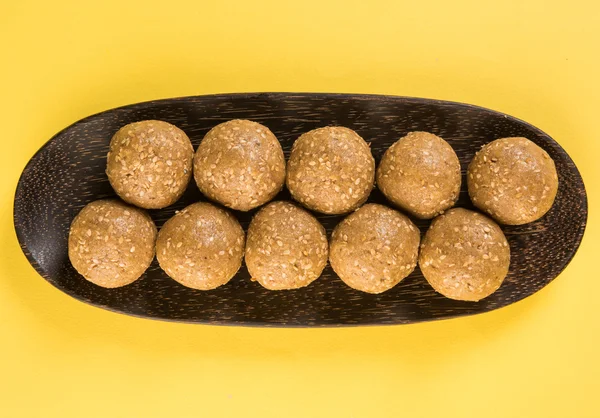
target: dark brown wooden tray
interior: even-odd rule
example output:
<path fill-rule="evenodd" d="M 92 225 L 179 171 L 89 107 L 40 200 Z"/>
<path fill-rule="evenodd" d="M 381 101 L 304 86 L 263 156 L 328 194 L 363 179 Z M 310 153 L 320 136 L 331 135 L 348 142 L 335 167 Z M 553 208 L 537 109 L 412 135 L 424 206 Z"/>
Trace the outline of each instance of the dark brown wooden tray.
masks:
<path fill-rule="evenodd" d="M 113 311 L 141 317 L 174 321 L 230 325 L 278 326 L 329 326 L 401 324 L 482 313 L 514 303 L 538 291 L 554 279 L 572 259 L 582 239 L 587 220 L 587 198 L 582 178 L 570 157 L 552 138 L 533 126 L 507 115 L 472 105 L 416 98 L 344 94 L 253 93 L 187 97 L 140 103 L 111 110 L 88 117 L 59 132 L 34 155 L 25 168 L 18 183 L 14 205 L 14 222 L 20 244 L 27 258 L 40 275 L 60 290 L 86 303 Z M 453 301 L 434 292 L 418 269 L 393 289 L 380 295 L 371 295 L 353 290 L 340 281 L 328 266 L 320 279 L 305 288 L 291 291 L 269 291 L 250 281 L 245 265 L 227 285 L 206 292 L 185 288 L 167 277 L 154 262 L 141 279 L 123 288 L 104 289 L 87 282 L 72 268 L 67 255 L 68 226 L 81 208 L 93 200 L 114 196 L 104 171 L 110 138 L 123 124 L 146 119 L 161 119 L 177 125 L 187 133 L 196 147 L 207 131 L 217 124 L 234 118 L 252 119 L 269 127 L 279 139 L 287 156 L 294 141 L 301 133 L 326 125 L 342 125 L 356 130 L 371 146 L 377 162 L 392 143 L 411 130 L 430 131 L 446 139 L 458 154 L 464 172 L 473 155 L 484 144 L 499 137 L 522 136 L 529 138 L 547 151 L 556 163 L 560 183 L 556 202 L 548 214 L 538 221 L 527 225 L 502 227 L 510 243 L 512 260 L 509 275 L 497 293 L 477 303 Z M 150 212 L 159 227 L 178 210 L 204 198 L 192 181 L 183 198 L 171 207 Z M 317 215 L 329 233 L 342 217 Z M 463 177 L 463 186 L 457 206 L 472 208 Z M 253 213 L 234 212 L 245 229 Z M 368 201 L 386 203 L 376 188 Z M 430 222 L 416 221 L 423 234 Z M 289 199 L 289 193 L 284 189 L 276 199 Z"/>

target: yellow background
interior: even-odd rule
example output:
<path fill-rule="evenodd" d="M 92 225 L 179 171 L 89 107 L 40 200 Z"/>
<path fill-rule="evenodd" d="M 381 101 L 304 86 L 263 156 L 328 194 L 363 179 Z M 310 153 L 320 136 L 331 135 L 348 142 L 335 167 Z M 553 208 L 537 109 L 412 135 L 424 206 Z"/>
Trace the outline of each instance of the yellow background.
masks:
<path fill-rule="evenodd" d="M 240 1 L 90 2 L 84 1 L 0 1 L 0 229 L 0 417 L 350 417 L 600 417 L 599 293 L 600 185 L 598 122 L 600 95 L 600 7 L 598 2 L 502 1 L 370 1 Z M 12 201 L 19 174 L 33 153 L 56 132 L 77 120 L 98 111 L 145 100 L 186 95 L 247 91 L 300 91 L 378 93 L 447 99 L 481 105 L 527 120 L 553 136 L 573 158 L 582 173 L 589 195 L 590 217 L 584 241 L 575 259 L 554 283 L 530 298 L 498 311 L 474 317 L 408 326 L 337 329 L 253 329 L 173 324 L 133 318 L 87 306 L 59 292 L 35 274 L 18 247 L 12 223 Z"/>

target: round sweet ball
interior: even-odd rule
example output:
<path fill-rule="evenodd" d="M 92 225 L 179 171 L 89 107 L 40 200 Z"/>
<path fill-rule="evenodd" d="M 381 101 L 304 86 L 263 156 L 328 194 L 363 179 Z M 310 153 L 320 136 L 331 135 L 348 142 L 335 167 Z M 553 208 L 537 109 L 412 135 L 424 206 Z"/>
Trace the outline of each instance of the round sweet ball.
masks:
<path fill-rule="evenodd" d="M 271 290 L 295 289 L 307 286 L 319 277 L 327 263 L 328 253 L 328 244 L 325 230 L 315 217 L 308 212 L 289 202 L 278 201 L 271 203 L 259 211 L 252 220 L 249 227 L 245 255 L 246 264 L 253 281 L 257 281 L 264 287 Z"/>
<path fill-rule="evenodd" d="M 346 284 L 354 289 L 369 293 L 376 294 L 389 290 L 410 274 L 416 266 L 420 237 L 419 231 L 409 218 L 397 211 L 378 204 L 366 204 L 350 215 L 337 225 L 333 232 L 330 244 L 330 262 L 333 269 Z"/>
<path fill-rule="evenodd" d="M 325 127 L 313 130 L 300 136 L 294 143 L 288 163 L 287 186 L 293 198 L 309 209 L 328 214 L 341 214 L 349 212 L 357 208 L 366 201 L 373 187 L 374 182 L 375 162 L 369 146 L 357 133 L 350 129 L 342 127 Z"/>
<path fill-rule="evenodd" d="M 238 221 L 228 212 L 209 203 L 201 202 L 190 205 L 177 213 L 164 224 L 158 235 L 156 246 L 157 257 L 160 267 L 173 279 L 183 285 L 194 289 L 205 290 L 213 289 L 226 283 L 234 276 L 241 266 L 244 249 L 244 232 Z"/>
<path fill-rule="evenodd" d="M 192 170 L 193 147 L 187 135 L 180 129 L 173 125 L 166 122 L 155 120 L 148 120 L 129 124 L 121 128 L 112 138 L 108 154 L 106 172 L 111 185 L 115 191 L 123 200 L 136 206 L 148 209 L 158 209 L 166 207 L 176 202 L 183 194 L 191 178 Z"/>
<path fill-rule="evenodd" d="M 385 152 L 377 171 L 377 185 L 382 192 L 394 205 L 420 219 L 430 219 L 453 206 L 458 198 L 461 184 L 461 167 L 457 156 L 451 146 L 443 139 L 433 134 L 426 132 L 411 132 L 396 142 Z"/>
<path fill-rule="evenodd" d="M 436 291 L 449 298 L 466 301 L 478 301 L 490 295 L 500 287 L 509 270 L 510 258 L 510 247 L 501 229 L 494 221 L 479 213 L 460 208 L 455 208 L 434 219 L 423 240 L 419 258 L 419 265 L 425 278 Z"/>
<path fill-rule="evenodd" d="M 279 141 L 267 127 L 249 120 L 232 120 L 216 126 L 207 133 L 200 144 L 194 158 L 194 178 L 201 192 L 209 198 L 235 210 L 247 211 L 264 204 L 273 199 L 282 188 L 285 180 L 285 158 Z"/>
<path fill-rule="evenodd" d="M 558 178 L 554 162 L 547 152 L 528 139 L 520 137 L 498 139 L 486 145 L 475 155 L 468 168 L 468 189 L 470 197 L 475 206 L 487 213 L 501 223 L 509 225 L 520 225 L 535 221 L 547 213 L 552 206 L 558 190 Z"/>
<path fill-rule="evenodd" d="M 156 227 L 149 215 L 144 211 L 126 204 L 116 199 L 107 199 L 95 201 L 87 205 L 80 211 L 71 224 L 68 241 L 68 254 L 73 267 L 87 280 L 99 286 L 107 288 L 114 288 L 124 286 L 133 282 L 141 276 L 150 265 L 154 257 L 154 249 L 157 232 Z"/>

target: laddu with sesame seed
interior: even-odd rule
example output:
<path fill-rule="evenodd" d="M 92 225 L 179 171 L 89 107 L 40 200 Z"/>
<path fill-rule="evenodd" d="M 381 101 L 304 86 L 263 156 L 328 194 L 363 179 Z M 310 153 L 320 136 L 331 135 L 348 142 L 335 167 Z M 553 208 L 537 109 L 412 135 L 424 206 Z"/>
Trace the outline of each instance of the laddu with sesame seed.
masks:
<path fill-rule="evenodd" d="M 547 213 L 553 205 L 558 189 L 558 177 L 554 162 L 547 152 L 528 139 L 521 137 L 511 137 L 498 139 L 487 144 L 475 155 L 468 168 L 467 177 L 468 191 L 473 204 L 494 218 L 501 223 L 509 225 L 520 225 L 532 222 L 539 219 Z"/>
<path fill-rule="evenodd" d="M 244 251 L 245 237 L 244 231 L 235 217 L 227 211 L 205 202 L 199 202 L 188 206 L 176 214 L 165 223 L 159 232 L 156 244 L 157 259 L 161 268 L 173 279 L 183 285 L 192 288 L 202 290 L 208 290 L 216 288 L 228 282 L 237 272 L 241 265 Z"/>
<path fill-rule="evenodd" d="M 108 153 L 106 173 L 113 188 L 118 195 L 127 202 L 142 208 L 151 209 L 158 209 L 166 207 L 176 202 L 183 194 L 190 180 L 192 173 L 193 146 L 185 132 L 173 125 L 163 121 L 153 120 L 147 120 L 129 124 L 119 129 L 110 142 L 110 149 Z"/>
<path fill-rule="evenodd" d="M 362 137 L 352 130 L 344 127 L 325 127 L 310 131 L 300 136 L 293 145 L 288 163 L 286 184 L 293 198 L 304 206 L 315 211 L 328 214 L 344 214 L 356 209 L 366 201 L 374 185 L 375 162 L 369 146 Z"/>
<path fill-rule="evenodd" d="M 389 290 L 410 274 L 416 266 L 420 239 L 420 234 L 418 229 L 409 218 L 400 212 L 379 204 L 366 204 L 348 216 L 337 225 L 332 234 L 330 245 L 330 264 L 342 281 L 352 288 L 369 293 L 377 294 Z"/>
<path fill-rule="evenodd" d="M 478 301 L 490 295 L 498 289 L 508 273 L 510 262 L 510 247 L 501 229 L 493 220 L 479 213 L 461 208 L 454 208 L 435 218 L 425 235 L 421 247 L 419 258 L 419 265 L 425 278 L 436 291 L 451 299 L 469 301 Z"/>
<path fill-rule="evenodd" d="M 146 271 L 153 259 L 157 229 L 149 215 L 144 211 L 126 204 L 116 199 L 108 199 L 91 202 L 80 211 L 71 224 L 68 241 L 68 250 L 69 258 L 73 266 L 85 279 L 99 286 L 107 288 L 114 288 L 124 286 L 135 281 Z"/>
<path fill-rule="evenodd" d="M 210 199 L 236 210 L 247 211 L 269 202 L 283 187 L 286 173 L 284 153 L 278 139 L 267 127 L 249 120 L 232 120 L 216 126 L 205 135 L 196 152 L 194 159 L 194 178 L 201 192 Z"/>
<path fill-rule="evenodd" d="M 258 282 L 264 287 L 271 290 L 296 289 L 307 286 L 319 277 L 326 265 L 328 257 L 328 244 L 325 230 L 315 217 L 305 210 L 290 202 L 279 201 L 270 203 L 259 211 L 254 217 L 249 225 L 245 255 L 246 264 L 253 280 Z"/>
<path fill-rule="evenodd" d="M 377 185 L 382 192 L 395 206 L 420 219 L 430 219 L 453 206 L 458 198 L 461 185 L 461 168 L 457 155 L 449 144 L 441 138 L 428 132 L 411 132 L 390 146 L 385 153 L 377 170 Z"/>

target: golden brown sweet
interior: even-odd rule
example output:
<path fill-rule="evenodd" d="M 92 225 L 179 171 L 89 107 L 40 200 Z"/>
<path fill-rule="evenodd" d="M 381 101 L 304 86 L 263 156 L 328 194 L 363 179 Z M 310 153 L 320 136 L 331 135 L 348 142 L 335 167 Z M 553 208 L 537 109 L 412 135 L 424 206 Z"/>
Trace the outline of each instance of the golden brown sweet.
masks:
<path fill-rule="evenodd" d="M 157 232 L 155 225 L 149 215 L 144 211 L 126 204 L 116 199 L 95 201 L 85 206 L 74 219 L 71 225 L 68 242 L 68 250 L 69 258 L 73 266 L 85 279 L 102 287 L 113 288 L 127 285 L 138 279 L 150 265 L 154 257 L 154 248 Z"/>
<path fill-rule="evenodd" d="M 182 196 L 191 178 L 192 170 L 193 147 L 187 135 L 180 129 L 166 122 L 155 120 L 148 120 L 129 124 L 121 128 L 112 138 L 108 155 L 106 172 L 110 182 L 116 193 L 127 202 L 146 209 L 157 209 L 166 207 L 174 203 Z"/>
<path fill-rule="evenodd" d="M 273 199 L 283 186 L 285 179 L 285 158 L 280 143 L 272 132 L 266 127 L 258 123 L 247 120 L 232 120 L 218 125 L 209 131 L 200 144 L 194 158 L 194 178 L 201 192 L 209 198 L 233 209 L 247 211 L 257 207 Z"/>
<path fill-rule="evenodd" d="M 419 265 L 424 276 L 436 291 L 451 299 L 470 301 L 478 301 L 490 295 L 499 288 L 508 272 L 510 261 L 510 251 L 507 240 L 499 226 L 489 218 L 479 213 L 460 208 L 455 208 L 434 219 L 423 240 L 419 257 Z"/>
<path fill-rule="evenodd" d="M 210 290 L 227 283 L 236 273 L 241 265 L 244 249 L 244 232 L 238 221 L 228 212 L 208 203 L 200 202 L 191 205 L 176 214 L 164 224 L 158 235 L 156 246 L 157 258 L 161 268 L 172 278 L 184 286 L 201 290 Z"/>
<path fill-rule="evenodd" d="M 297 289 L 308 285 L 320 276 L 327 262 L 328 254 L 328 245 L 325 230 L 315 217 L 305 210 L 289 202 L 278 201 L 268 204 L 257 213 L 249 225 L 245 256 L 246 264 L 253 280 L 258 281 L 261 285 L 270 290 Z"/>
<path fill-rule="evenodd" d="M 484 146 L 474 157 L 468 168 L 468 190 L 472 201 L 478 208 L 492 216 L 500 223 L 511 225 L 519 225 L 535 221 L 547 213 L 552 206 L 558 190 L 558 177 L 554 163 L 548 153 L 528 139 L 520 137 L 498 139 Z"/>
<path fill-rule="evenodd" d="M 394 205 L 416 217 L 423 219 L 430 219 L 453 206 L 458 198 L 461 184 L 461 172 L 459 160 L 451 146 L 441 138 L 428 132 L 411 132 L 396 142 L 385 152 L 377 171 L 377 185 L 382 192 Z"/>
<path fill-rule="evenodd" d="M 416 266 L 420 237 L 419 231 L 407 217 L 399 212 L 382 205 L 374 204 L 367 204 L 350 215 L 337 225 L 332 235 L 330 246 L 330 262 L 333 269 L 344 282 L 349 286 L 360 291 L 377 294 L 390 289 L 411 273 Z"/>
<path fill-rule="evenodd" d="M 346 213 L 357 208 L 366 201 L 373 187 L 375 168 L 375 162 L 368 144 L 355 132 L 350 129 L 342 127 L 325 127 L 310 131 L 300 136 L 294 143 L 288 163 L 287 186 L 293 198 L 308 208 L 320 212 L 330 214 L 339 214 Z"/>

